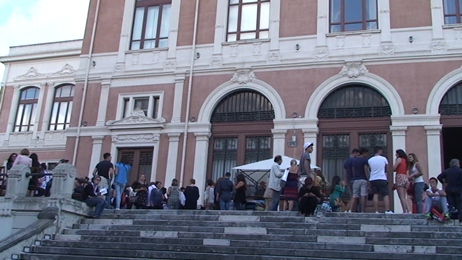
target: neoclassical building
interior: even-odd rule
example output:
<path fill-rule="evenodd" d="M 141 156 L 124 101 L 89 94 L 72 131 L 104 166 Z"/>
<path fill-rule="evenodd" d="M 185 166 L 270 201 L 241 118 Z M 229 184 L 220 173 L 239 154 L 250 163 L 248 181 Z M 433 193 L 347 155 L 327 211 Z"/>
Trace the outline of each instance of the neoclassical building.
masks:
<path fill-rule="evenodd" d="M 452 158 L 462 158 L 462 67 L 462 30 L 460 1 L 437 0 L 168 0 L 91 0 L 84 40 L 12 47 L 9 55 L 0 59 L 6 65 L 0 119 L 0 157 L 4 160 L 12 153 L 26 147 L 39 154 L 40 159 L 51 164 L 62 158 L 69 158 L 81 176 L 89 175 L 104 152 L 111 152 L 114 162 L 125 154 L 133 160 L 132 180 L 145 173 L 150 180 L 160 180 L 168 186 L 173 178 L 178 178 L 186 186 L 192 177 L 202 191 L 208 178 L 216 179 L 235 166 L 270 158 L 278 154 L 299 158 L 305 141 L 315 142 L 313 162 L 320 166 L 328 178 L 342 174 L 342 165 L 352 148 L 382 146 L 390 163 L 394 161 L 395 149 L 402 149 L 416 154 L 425 169 L 426 178 L 439 174 Z M 389 179 L 393 178 L 390 164 Z"/>

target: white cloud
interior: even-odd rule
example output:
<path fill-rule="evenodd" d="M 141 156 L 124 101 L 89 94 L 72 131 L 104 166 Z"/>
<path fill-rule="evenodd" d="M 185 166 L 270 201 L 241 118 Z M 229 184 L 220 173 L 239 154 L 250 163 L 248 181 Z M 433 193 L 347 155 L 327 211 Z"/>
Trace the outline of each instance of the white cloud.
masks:
<path fill-rule="evenodd" d="M 37 0 L 36 4 L 31 6 L 18 8 L 22 1 L 14 1 L 19 4 L 12 11 L 11 15 L 8 20 L 0 26 L 0 56 L 8 55 L 9 47 L 12 46 L 68 40 L 79 39 L 83 38 L 88 8 L 89 0 Z M 0 64 L 0 80 L 3 76 L 3 66 Z"/>

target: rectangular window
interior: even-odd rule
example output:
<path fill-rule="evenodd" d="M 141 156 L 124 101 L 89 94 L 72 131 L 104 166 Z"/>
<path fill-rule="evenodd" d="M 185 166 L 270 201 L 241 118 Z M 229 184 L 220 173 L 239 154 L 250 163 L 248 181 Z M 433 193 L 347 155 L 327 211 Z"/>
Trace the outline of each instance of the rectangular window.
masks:
<path fill-rule="evenodd" d="M 123 118 L 131 116 L 134 110 L 139 110 L 143 111 L 144 115 L 148 117 L 155 118 L 159 118 L 159 104 L 160 96 L 141 96 L 139 97 L 127 97 L 123 98 Z"/>
<path fill-rule="evenodd" d="M 330 0 L 330 33 L 339 32 L 378 29 L 377 0 Z"/>
<path fill-rule="evenodd" d="M 270 5 L 270 0 L 229 0 L 228 20 L 227 41 L 229 42 L 250 39 L 269 39 L 269 27 Z"/>
<path fill-rule="evenodd" d="M 349 157 L 350 142 L 350 138 L 349 134 L 336 134 L 332 135 L 324 135 L 322 141 L 322 170 L 327 180 L 332 180 L 333 176 L 337 175 L 342 177 L 343 169 L 343 164 L 345 160 Z M 314 162 L 311 163 L 314 164 Z"/>
<path fill-rule="evenodd" d="M 133 29 L 131 43 L 131 50 L 148 49 L 163 47 L 168 47 L 168 43 L 169 25 L 171 9 L 171 0 L 137 0 L 133 25 Z"/>
<path fill-rule="evenodd" d="M 214 138 L 212 161 L 212 179 L 216 180 L 221 177 L 227 172 L 231 172 L 231 169 L 237 165 L 238 137 L 225 137 L 223 138 Z"/>
<path fill-rule="evenodd" d="M 245 164 L 247 164 L 255 162 L 262 160 L 268 159 L 272 157 L 271 152 L 271 140 L 272 140 L 271 136 L 258 136 L 254 137 L 247 137 L 246 139 L 245 162 Z"/>
<path fill-rule="evenodd" d="M 445 25 L 446 24 L 454 24 L 461 23 L 461 14 L 462 0 L 443 0 Z"/>

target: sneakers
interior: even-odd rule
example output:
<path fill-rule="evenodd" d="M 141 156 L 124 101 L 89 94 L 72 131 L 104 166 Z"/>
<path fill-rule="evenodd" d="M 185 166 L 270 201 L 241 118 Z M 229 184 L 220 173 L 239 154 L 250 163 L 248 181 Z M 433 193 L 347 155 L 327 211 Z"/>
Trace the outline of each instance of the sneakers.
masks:
<path fill-rule="evenodd" d="M 445 216 L 445 220 L 450 220 L 451 218 L 449 213 L 447 213 L 443 216 Z"/>
<path fill-rule="evenodd" d="M 387 211 L 385 211 L 385 214 L 393 214 L 395 213 L 390 210 Z"/>
<path fill-rule="evenodd" d="M 429 213 L 426 213 L 425 216 L 427 220 L 433 219 L 432 215 L 429 211 Z"/>

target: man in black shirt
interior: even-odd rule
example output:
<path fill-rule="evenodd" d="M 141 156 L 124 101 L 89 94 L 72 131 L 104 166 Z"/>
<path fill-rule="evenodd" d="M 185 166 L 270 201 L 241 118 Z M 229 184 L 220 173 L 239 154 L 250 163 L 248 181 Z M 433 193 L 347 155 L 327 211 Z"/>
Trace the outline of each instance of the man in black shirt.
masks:
<path fill-rule="evenodd" d="M 111 181 L 113 177 L 114 173 L 114 166 L 111 162 L 112 157 L 110 153 L 105 153 L 103 156 L 103 161 L 99 162 L 96 166 L 93 172 L 93 176 L 99 175 L 98 176 L 104 177 L 104 181 L 102 178 L 102 182 L 99 186 L 102 188 L 107 188 L 106 201 L 110 206 L 111 204 L 111 193 L 112 195 L 111 186 Z"/>
<path fill-rule="evenodd" d="M 460 161 L 457 159 L 452 159 L 450 162 L 450 167 L 441 173 L 437 178 L 443 185 L 445 189 L 448 204 L 452 206 L 458 210 L 459 216 L 459 224 L 462 225 L 462 202 L 461 198 L 462 184 L 462 170 L 460 167 Z"/>
<path fill-rule="evenodd" d="M 92 178 L 92 182 L 89 183 L 85 186 L 83 194 L 83 201 L 90 207 L 95 207 L 95 211 L 91 217 L 95 218 L 99 218 L 103 211 L 107 203 L 104 199 L 98 197 L 101 195 L 98 185 L 101 180 L 101 177 L 97 176 Z"/>
<path fill-rule="evenodd" d="M 232 198 L 232 194 L 234 187 L 234 185 L 230 179 L 231 173 L 227 172 L 222 180 L 220 180 L 218 190 L 218 195 L 220 206 L 220 210 L 230 210 L 230 202 Z"/>

